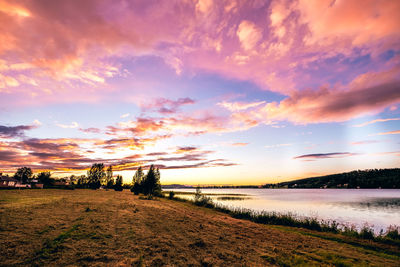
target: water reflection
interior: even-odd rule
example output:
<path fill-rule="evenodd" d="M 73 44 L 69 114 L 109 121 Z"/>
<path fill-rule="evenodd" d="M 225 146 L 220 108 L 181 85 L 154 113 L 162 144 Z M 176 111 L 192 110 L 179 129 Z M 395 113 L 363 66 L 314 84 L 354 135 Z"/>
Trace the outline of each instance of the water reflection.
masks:
<path fill-rule="evenodd" d="M 383 209 L 389 212 L 400 212 L 400 198 L 370 198 L 360 202 L 346 202 L 336 203 L 333 205 L 338 205 L 354 207 L 354 208 L 359 209 L 379 210 Z"/>
<path fill-rule="evenodd" d="M 283 213 L 291 213 L 301 217 L 305 216 L 310 217 L 315 217 L 322 220 L 334 220 L 342 224 L 349 225 L 353 225 L 359 228 L 367 224 L 372 227 L 378 232 L 382 229 L 386 229 L 391 225 L 400 225 L 400 190 L 396 189 L 378 190 L 380 189 L 366 189 L 360 190 L 354 189 L 203 189 L 202 192 L 213 199 L 217 203 L 234 208 L 238 207 L 252 209 L 258 211 L 273 211 Z M 176 191 L 184 192 L 185 196 L 178 193 L 178 197 L 184 197 L 188 199 L 193 199 L 195 189 L 181 189 Z"/>

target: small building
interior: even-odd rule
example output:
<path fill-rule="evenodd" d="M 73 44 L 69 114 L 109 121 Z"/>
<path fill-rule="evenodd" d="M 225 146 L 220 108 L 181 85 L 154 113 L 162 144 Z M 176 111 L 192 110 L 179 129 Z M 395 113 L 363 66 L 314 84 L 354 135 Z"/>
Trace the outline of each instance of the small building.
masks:
<path fill-rule="evenodd" d="M 31 185 L 29 184 L 21 184 L 18 180 L 16 184 L 15 183 L 15 188 L 31 188 Z"/>
<path fill-rule="evenodd" d="M 44 184 L 39 183 L 35 183 L 31 185 L 33 187 L 31 188 L 43 189 L 44 185 Z"/>
<path fill-rule="evenodd" d="M 17 186 L 18 180 L 15 179 L 11 177 L 5 176 L 0 176 L 0 188 L 15 188 L 16 184 Z"/>

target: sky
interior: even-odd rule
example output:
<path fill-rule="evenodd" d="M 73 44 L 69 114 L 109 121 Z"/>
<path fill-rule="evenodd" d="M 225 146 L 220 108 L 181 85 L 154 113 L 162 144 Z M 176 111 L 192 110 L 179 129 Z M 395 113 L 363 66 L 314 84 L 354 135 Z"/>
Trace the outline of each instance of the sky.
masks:
<path fill-rule="evenodd" d="M 31 167 L 35 173 L 47 170 L 59 177 L 85 173 L 92 164 L 99 162 L 113 166 L 115 173 L 123 175 L 125 183 L 130 182 L 137 167 L 153 164 L 161 169 L 161 184 L 192 184 L 244 185 L 272 183 L 294 179 L 362 169 L 400 167 L 400 1 L 360 0 L 237 1 L 233 0 L 130 1 L 124 0 L 62 0 L 10 1 L 0 0 L 0 172 L 12 174 L 20 166 Z"/>

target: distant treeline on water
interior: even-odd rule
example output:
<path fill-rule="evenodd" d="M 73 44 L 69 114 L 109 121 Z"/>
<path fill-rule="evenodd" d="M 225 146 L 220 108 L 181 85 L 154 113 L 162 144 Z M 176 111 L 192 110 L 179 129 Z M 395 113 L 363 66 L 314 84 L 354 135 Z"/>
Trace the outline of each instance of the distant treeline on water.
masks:
<path fill-rule="evenodd" d="M 273 184 L 267 184 L 263 185 L 263 188 L 361 188 L 370 189 L 374 188 L 391 189 L 400 189 L 400 168 L 394 168 L 392 169 L 381 169 L 359 170 L 343 173 L 329 175 L 316 177 L 308 178 Z"/>

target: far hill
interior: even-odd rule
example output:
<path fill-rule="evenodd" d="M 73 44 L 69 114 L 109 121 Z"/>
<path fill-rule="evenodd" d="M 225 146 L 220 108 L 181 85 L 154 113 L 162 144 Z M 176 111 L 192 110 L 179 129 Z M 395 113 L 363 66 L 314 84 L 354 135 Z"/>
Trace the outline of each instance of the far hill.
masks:
<path fill-rule="evenodd" d="M 371 188 L 394 189 L 400 189 L 400 168 L 394 168 L 392 169 L 380 169 L 360 170 L 349 172 L 329 175 L 296 180 L 274 184 L 265 184 L 263 188 Z"/>

